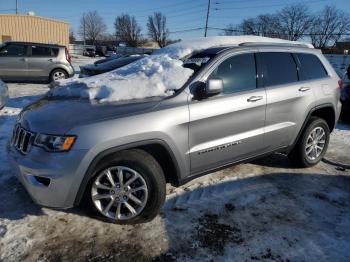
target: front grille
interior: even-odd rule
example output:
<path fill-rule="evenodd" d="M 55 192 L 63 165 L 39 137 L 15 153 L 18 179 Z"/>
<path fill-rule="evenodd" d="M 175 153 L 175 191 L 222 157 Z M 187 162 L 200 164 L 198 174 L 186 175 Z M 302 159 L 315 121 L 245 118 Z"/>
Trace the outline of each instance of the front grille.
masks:
<path fill-rule="evenodd" d="M 16 125 L 14 129 L 12 140 L 12 143 L 15 148 L 20 152 L 24 154 L 25 154 L 29 151 L 30 147 L 33 142 L 35 135 L 35 134 L 31 132 L 26 130 L 19 125 Z"/>

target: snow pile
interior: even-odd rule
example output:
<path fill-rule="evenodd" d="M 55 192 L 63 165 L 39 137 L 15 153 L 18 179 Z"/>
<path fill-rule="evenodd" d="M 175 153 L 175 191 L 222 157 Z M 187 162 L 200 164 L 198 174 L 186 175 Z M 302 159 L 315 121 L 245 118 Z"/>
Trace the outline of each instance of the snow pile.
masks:
<path fill-rule="evenodd" d="M 54 96 L 69 96 L 87 98 L 91 100 L 100 100 L 100 102 L 109 101 L 116 101 L 134 99 L 139 99 L 148 97 L 172 95 L 172 91 L 181 88 L 194 71 L 190 69 L 182 67 L 182 61 L 170 58 L 168 55 L 153 55 L 137 61 L 126 66 L 104 74 L 82 79 L 67 80 L 58 82 L 58 87 L 52 89 L 48 94 Z"/>
<path fill-rule="evenodd" d="M 250 43 L 254 42 L 265 43 L 274 43 L 297 44 L 306 45 L 310 48 L 314 48 L 312 44 L 302 42 L 285 40 L 281 39 L 246 35 L 248 36 L 224 36 L 202 37 L 185 40 L 168 46 L 158 50 L 153 53 L 158 55 L 162 54 L 166 54 L 176 59 L 182 58 L 196 51 L 204 50 L 212 47 L 229 46 L 237 46 L 242 43 Z"/>
<path fill-rule="evenodd" d="M 106 102 L 135 99 L 140 99 L 148 97 L 172 95 L 172 90 L 176 90 L 181 88 L 193 73 L 193 70 L 183 67 L 183 63 L 180 59 L 194 52 L 212 47 L 225 46 L 236 46 L 243 42 L 263 42 L 286 43 L 292 43 L 291 41 L 254 36 L 221 36 L 219 37 L 212 37 L 191 39 L 170 45 L 157 51 L 152 55 L 137 61 L 126 66 L 107 73 L 84 79 L 73 79 L 61 81 L 55 84 L 57 88 L 53 88 L 49 93 L 50 96 L 79 97 L 102 102 Z"/>

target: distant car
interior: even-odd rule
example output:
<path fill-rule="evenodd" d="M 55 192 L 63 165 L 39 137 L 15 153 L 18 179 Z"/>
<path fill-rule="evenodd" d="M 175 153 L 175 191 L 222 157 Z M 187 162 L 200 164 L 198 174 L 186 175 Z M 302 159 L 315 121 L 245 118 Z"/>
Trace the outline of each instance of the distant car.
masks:
<path fill-rule="evenodd" d="M 114 54 L 110 56 L 96 61 L 93 63 L 96 65 L 110 61 L 114 59 L 118 59 L 126 56 L 124 55 L 118 54 Z"/>
<path fill-rule="evenodd" d="M 140 59 L 146 56 L 142 55 L 139 55 L 141 56 L 134 56 L 124 57 L 116 59 L 112 59 L 112 60 L 97 64 L 82 66 L 80 68 L 80 74 L 79 76 L 80 78 L 92 76 L 108 72 L 118 68 L 122 67 Z"/>
<path fill-rule="evenodd" d="M 105 56 L 107 52 L 107 47 L 105 46 L 96 46 L 95 54 L 99 56 Z"/>
<path fill-rule="evenodd" d="M 6 84 L 0 80 L 0 110 L 4 107 L 6 102 L 8 98 L 8 88 Z"/>
<path fill-rule="evenodd" d="M 68 51 L 66 47 L 59 45 L 42 44 L 23 42 L 9 42 L 0 47 L 0 78 L 4 80 L 11 80 L 9 81 L 18 80 L 47 80 L 54 81 L 71 77 L 74 75 L 74 70 L 71 64 L 71 59 Z"/>
<path fill-rule="evenodd" d="M 84 56 L 94 57 L 96 56 L 96 52 L 95 49 L 91 48 L 86 48 L 83 53 Z"/>
<path fill-rule="evenodd" d="M 341 114 L 340 118 L 344 121 L 350 121 L 350 74 L 349 76 L 347 72 L 343 77 L 342 79 L 343 81 L 343 86 L 340 99 L 342 103 L 342 107 Z"/>

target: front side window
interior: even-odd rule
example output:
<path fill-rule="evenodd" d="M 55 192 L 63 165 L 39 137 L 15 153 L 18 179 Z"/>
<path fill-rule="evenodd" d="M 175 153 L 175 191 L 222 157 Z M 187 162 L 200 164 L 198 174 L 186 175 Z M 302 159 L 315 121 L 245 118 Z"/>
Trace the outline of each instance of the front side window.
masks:
<path fill-rule="evenodd" d="M 256 88 L 256 74 L 255 55 L 251 53 L 249 54 L 242 54 L 233 56 L 227 59 L 223 62 L 213 71 L 209 77 L 209 79 L 222 79 L 224 84 L 224 88 L 223 93 L 228 94 L 243 91 L 251 90 Z"/>
<path fill-rule="evenodd" d="M 298 76 L 296 64 L 293 57 L 291 53 L 275 52 L 263 52 L 258 55 L 259 59 L 259 63 L 263 69 L 263 79 L 265 86 L 270 86 L 281 85 L 296 82 L 298 81 Z"/>
<path fill-rule="evenodd" d="M 301 81 L 306 80 L 323 78 L 328 76 L 328 74 L 318 57 L 312 54 L 302 54 L 298 53 L 297 56 L 300 63 L 299 75 Z"/>
<path fill-rule="evenodd" d="M 26 49 L 24 45 L 18 44 L 10 44 L 8 45 L 7 45 L 0 50 L 0 56 L 14 57 L 18 57 L 25 56 L 26 52 Z"/>
<path fill-rule="evenodd" d="M 50 47 L 38 46 L 31 46 L 32 52 L 32 56 L 35 57 L 50 57 L 51 55 L 51 49 Z"/>

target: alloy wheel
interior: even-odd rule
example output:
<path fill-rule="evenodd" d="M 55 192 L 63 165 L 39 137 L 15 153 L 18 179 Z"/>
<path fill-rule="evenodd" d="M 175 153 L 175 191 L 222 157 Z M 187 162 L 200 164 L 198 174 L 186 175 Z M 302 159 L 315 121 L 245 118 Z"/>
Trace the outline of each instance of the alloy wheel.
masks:
<path fill-rule="evenodd" d="M 58 81 L 56 80 L 61 80 L 66 78 L 65 74 L 63 72 L 57 71 L 58 72 L 54 72 L 53 76 L 53 80 Z"/>
<path fill-rule="evenodd" d="M 313 129 L 310 133 L 307 139 L 305 147 L 306 156 L 311 160 L 313 161 L 319 157 L 323 151 L 325 147 L 326 141 L 326 135 L 325 131 L 322 127 L 318 126 Z"/>
<path fill-rule="evenodd" d="M 148 190 L 147 185 L 143 177 L 136 171 L 130 168 L 123 166 L 114 166 L 116 167 L 111 167 L 104 170 L 99 174 L 93 182 L 91 190 L 91 197 L 95 206 L 102 215 L 115 220 L 126 220 L 131 219 L 139 215 L 145 207 L 148 199 Z"/>

